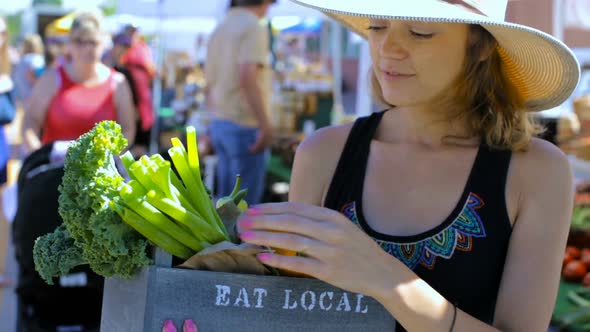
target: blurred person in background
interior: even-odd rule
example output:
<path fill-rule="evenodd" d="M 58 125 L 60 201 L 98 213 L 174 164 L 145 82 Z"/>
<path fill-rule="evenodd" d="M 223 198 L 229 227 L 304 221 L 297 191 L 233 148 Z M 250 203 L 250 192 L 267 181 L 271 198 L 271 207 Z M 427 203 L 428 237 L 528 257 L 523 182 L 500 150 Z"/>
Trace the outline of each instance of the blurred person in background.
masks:
<path fill-rule="evenodd" d="M 67 46 L 67 41 L 60 36 L 47 36 L 45 39 L 45 60 L 46 68 L 56 68 L 63 65 L 69 61 L 69 57 L 66 50 Z"/>
<path fill-rule="evenodd" d="M 129 24 L 123 29 L 122 36 L 127 38 L 126 42 L 130 43 L 126 50 L 122 55 L 120 59 L 120 65 L 129 71 L 132 78 L 133 90 L 136 95 L 137 106 L 137 110 L 139 114 L 139 122 L 136 145 L 137 150 L 141 150 L 141 145 L 147 149 L 149 144 L 150 132 L 155 118 L 154 115 L 152 95 L 152 81 L 156 74 L 156 67 L 149 47 L 144 41 L 136 26 Z"/>
<path fill-rule="evenodd" d="M 14 76 L 16 90 L 20 99 L 26 103 L 31 95 L 32 89 L 34 84 L 43 72 L 45 66 L 44 49 L 43 43 L 41 37 L 36 34 L 30 34 L 25 37 L 22 45 L 21 54 L 21 58 L 15 69 Z"/>
<path fill-rule="evenodd" d="M 123 76 L 100 62 L 103 46 L 102 41 L 103 35 L 100 29 L 100 19 L 92 14 L 82 13 L 72 23 L 67 52 L 72 60 L 49 70 L 42 76 L 33 90 L 29 106 L 25 115 L 24 127 L 25 143 L 30 153 L 45 144 L 58 141 L 67 141 L 75 139 L 92 128 L 96 123 L 105 120 L 115 120 L 122 126 L 123 132 L 131 145 L 135 136 L 136 127 L 131 89 Z"/>
<path fill-rule="evenodd" d="M 113 45 L 106 58 L 105 63 L 123 75 L 127 81 L 131 89 L 133 103 L 136 109 L 135 116 L 137 128 L 133 146 L 129 147 L 134 156 L 140 156 L 147 153 L 148 151 L 150 136 L 149 130 L 143 130 L 141 127 L 142 123 L 139 111 L 139 96 L 133 75 L 124 62 L 124 57 L 130 48 L 132 43 L 130 37 L 123 33 L 121 33 L 114 36 L 112 41 Z"/>
<path fill-rule="evenodd" d="M 244 185 L 249 190 L 246 199 L 251 204 L 260 203 L 264 194 L 267 155 L 272 138 L 272 131 L 270 119 L 271 71 L 269 60 L 269 31 L 263 20 L 273 0 L 233 0 L 226 17 L 213 32 L 209 40 L 205 67 L 206 91 L 208 107 L 213 113 L 214 119 L 209 128 L 212 144 L 218 159 L 216 175 L 217 187 L 217 195 L 221 197 L 230 194 L 237 174 L 241 175 Z"/>
<path fill-rule="evenodd" d="M 130 85 L 134 104 L 136 107 L 138 104 L 138 97 L 134 87 L 135 87 L 133 76 L 129 70 L 124 62 L 124 57 L 127 52 L 131 46 L 131 39 L 124 34 L 119 34 L 113 37 L 113 46 L 111 50 L 111 55 L 112 61 L 111 66 L 117 71 L 124 75 Z M 137 133 L 136 136 L 137 139 Z"/>
<path fill-rule="evenodd" d="M 35 239 L 54 230 L 63 223 L 57 211 L 59 194 L 58 189 L 63 173 L 63 162 L 70 142 L 93 128 L 96 123 L 105 120 L 114 120 L 120 124 L 124 135 L 132 146 L 136 131 L 135 114 L 130 87 L 123 75 L 101 63 L 104 36 L 101 30 L 101 19 L 92 13 L 80 13 L 73 19 L 67 46 L 68 61 L 46 70 L 34 87 L 26 109 L 23 123 L 24 145 L 29 154 L 23 163 L 18 183 L 19 193 L 18 206 L 12 228 L 19 273 L 17 289 L 19 325 L 17 332 L 47 332 L 64 331 L 97 332 L 100 324 L 103 278 L 84 267 L 56 280 L 52 286 L 46 284 L 35 271 L 32 250 Z"/>
<path fill-rule="evenodd" d="M 0 107 L 15 107 L 14 103 L 14 99 L 12 94 L 14 86 L 10 76 L 11 68 L 11 63 L 9 55 L 9 38 L 6 21 L 0 16 Z M 2 214 L 0 221 L 0 287 L 6 287 L 10 281 L 3 276 L 5 267 L 4 265 L 8 243 L 7 228 L 8 224 Z M 9 157 L 9 147 L 6 138 L 3 126 L 0 126 L 0 186 L 4 186 L 7 181 L 7 164 Z M 0 190 L 0 211 L 2 199 Z"/>

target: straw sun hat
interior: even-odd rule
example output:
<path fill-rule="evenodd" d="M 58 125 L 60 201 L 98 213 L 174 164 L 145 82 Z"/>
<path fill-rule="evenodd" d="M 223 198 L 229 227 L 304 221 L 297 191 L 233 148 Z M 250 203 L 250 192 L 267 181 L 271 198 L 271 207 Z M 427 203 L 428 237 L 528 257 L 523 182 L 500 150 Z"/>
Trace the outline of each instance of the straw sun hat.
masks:
<path fill-rule="evenodd" d="M 366 39 L 370 18 L 440 22 L 478 24 L 491 33 L 497 40 L 505 74 L 509 78 L 525 101 L 525 105 L 529 111 L 540 111 L 558 106 L 568 98 L 577 85 L 580 74 L 579 65 L 572 51 L 559 40 L 541 31 L 526 26 L 505 22 L 505 16 L 508 0 L 290 0 L 298 4 L 318 10 L 340 22 Z"/>

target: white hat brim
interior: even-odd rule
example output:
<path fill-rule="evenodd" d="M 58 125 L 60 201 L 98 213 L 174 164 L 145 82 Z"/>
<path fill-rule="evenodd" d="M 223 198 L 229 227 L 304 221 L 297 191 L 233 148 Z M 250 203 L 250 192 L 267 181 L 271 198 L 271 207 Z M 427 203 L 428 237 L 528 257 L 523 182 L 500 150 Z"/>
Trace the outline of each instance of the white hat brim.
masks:
<path fill-rule="evenodd" d="M 580 73 L 580 66 L 573 52 L 562 42 L 550 35 L 539 30 L 522 25 L 506 22 L 502 19 L 495 19 L 469 11 L 462 7 L 442 1 L 424 0 L 403 1 L 399 0 L 388 0 L 387 8 L 382 7 L 383 0 L 290 0 L 298 4 L 318 10 L 333 18 L 363 37 L 367 39 L 369 20 L 374 18 L 400 20 L 477 24 L 489 31 L 497 40 L 505 74 L 517 89 L 528 111 L 540 111 L 557 107 L 567 100 L 578 84 Z"/>

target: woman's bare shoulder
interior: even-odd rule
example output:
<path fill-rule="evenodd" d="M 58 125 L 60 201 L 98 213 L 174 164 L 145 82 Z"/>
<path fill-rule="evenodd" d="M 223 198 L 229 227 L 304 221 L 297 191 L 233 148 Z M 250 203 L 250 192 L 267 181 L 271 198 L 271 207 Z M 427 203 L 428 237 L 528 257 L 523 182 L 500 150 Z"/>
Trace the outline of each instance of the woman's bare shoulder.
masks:
<path fill-rule="evenodd" d="M 565 173 L 569 176 L 570 167 L 568 159 L 561 149 L 548 141 L 533 137 L 526 152 L 518 152 L 514 154 L 514 166 L 521 171 L 527 173 L 531 177 L 541 176 L 542 177 L 555 177 L 557 172 L 561 174 Z"/>
<path fill-rule="evenodd" d="M 322 128 L 305 138 L 298 147 L 297 152 L 307 158 L 314 158 L 323 162 L 328 162 L 334 159 L 337 161 L 343 149 L 353 124 L 348 122 L 347 124 Z"/>
<path fill-rule="evenodd" d="M 290 200 L 305 202 L 311 204 L 321 204 L 333 176 L 353 124 L 347 124 L 328 127 L 320 129 L 307 137 L 298 147 L 296 152 L 291 183 L 292 191 L 290 194 Z"/>
<path fill-rule="evenodd" d="M 34 85 L 31 99 L 36 103 L 46 104 L 52 99 L 58 89 L 61 82 L 61 76 L 56 68 L 47 68 L 36 83 Z"/>
<path fill-rule="evenodd" d="M 567 193 L 573 189 L 573 176 L 569 162 L 565 154 L 555 145 L 547 141 L 537 138 L 533 138 L 526 151 L 513 153 L 508 179 L 508 205 L 513 221 L 531 199 L 537 201 L 544 201 L 548 204 L 556 200 L 554 195 L 563 195 L 560 193 Z"/>

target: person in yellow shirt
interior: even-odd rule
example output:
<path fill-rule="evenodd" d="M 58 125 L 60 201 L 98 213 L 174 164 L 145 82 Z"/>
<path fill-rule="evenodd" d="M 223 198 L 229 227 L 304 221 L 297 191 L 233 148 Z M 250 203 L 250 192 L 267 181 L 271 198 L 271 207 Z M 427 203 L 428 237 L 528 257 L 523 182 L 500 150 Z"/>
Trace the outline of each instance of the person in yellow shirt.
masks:
<path fill-rule="evenodd" d="M 269 31 L 264 19 L 269 7 L 276 0 L 235 0 L 224 20 L 216 27 L 209 40 L 205 65 L 206 91 L 208 108 L 213 112 L 214 118 L 209 128 L 212 144 L 218 158 L 217 179 L 217 193 L 220 197 L 230 194 L 236 174 L 241 174 L 244 187 L 248 188 L 247 202 L 255 204 L 262 200 L 265 178 L 265 166 L 272 134 L 269 116 L 270 109 L 271 77 L 269 42 Z"/>

